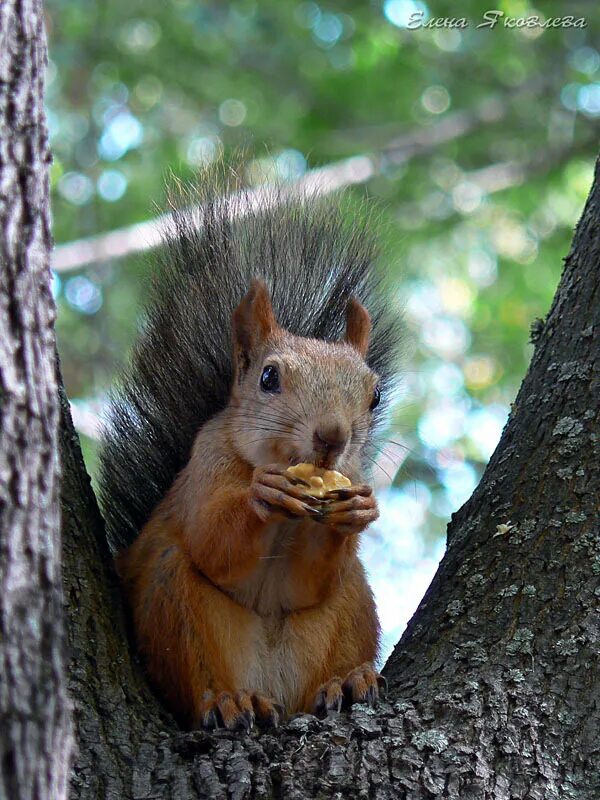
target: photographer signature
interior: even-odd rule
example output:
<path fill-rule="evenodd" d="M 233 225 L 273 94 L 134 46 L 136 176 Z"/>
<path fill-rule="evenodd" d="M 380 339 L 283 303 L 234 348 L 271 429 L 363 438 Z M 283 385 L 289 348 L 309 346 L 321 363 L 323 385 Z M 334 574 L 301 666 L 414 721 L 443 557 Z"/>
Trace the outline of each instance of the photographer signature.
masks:
<path fill-rule="evenodd" d="M 506 28 L 583 28 L 587 27 L 587 19 L 583 17 L 576 17 L 572 15 L 545 18 L 538 15 L 533 15 L 518 17 L 507 16 L 503 10 L 488 10 L 483 13 L 481 21 L 474 27 L 494 29 L 499 24 Z M 465 17 L 435 17 L 425 20 L 425 14 L 423 10 L 413 12 L 410 16 L 406 27 L 410 29 L 429 28 L 465 28 L 470 27 L 471 21 Z"/>

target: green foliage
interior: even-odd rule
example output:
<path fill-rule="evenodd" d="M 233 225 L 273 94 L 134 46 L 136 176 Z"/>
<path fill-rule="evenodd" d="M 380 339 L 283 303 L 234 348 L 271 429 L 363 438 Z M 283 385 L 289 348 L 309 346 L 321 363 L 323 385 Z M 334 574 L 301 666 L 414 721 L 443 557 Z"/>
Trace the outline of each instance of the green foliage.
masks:
<path fill-rule="evenodd" d="M 394 436 L 414 450 L 395 482 L 423 510 L 422 529 L 432 538 L 441 535 L 446 517 L 466 497 L 486 461 L 530 357 L 529 326 L 546 313 L 591 180 L 600 111 L 600 61 L 595 9 L 588 3 L 542 3 L 537 11 L 520 0 L 503 0 L 496 5 L 508 16 L 586 16 L 588 27 L 477 29 L 488 4 L 438 2 L 428 8 L 428 17 L 467 17 L 470 27 L 410 30 L 397 24 L 404 13 L 427 6 L 414 0 L 298 2 L 275 0 L 229 4 L 176 0 L 85 3 L 49 0 L 49 49 L 48 108 L 53 151 L 52 188 L 55 239 L 61 243 L 150 218 L 163 199 L 166 174 L 191 178 L 197 165 L 243 145 L 255 160 L 249 178 L 266 166 L 284 176 L 353 155 L 384 152 L 377 177 L 352 191 L 379 201 L 388 220 L 386 269 L 395 280 L 414 335 L 403 396 L 394 414 Z M 62 273 L 57 283 L 59 344 L 69 396 L 87 400 L 101 396 L 131 342 L 148 269 L 146 259 L 138 257 L 95 265 L 80 274 Z M 388 146 L 410 133 L 418 142 L 462 111 L 481 116 L 471 129 L 406 158 Z"/>

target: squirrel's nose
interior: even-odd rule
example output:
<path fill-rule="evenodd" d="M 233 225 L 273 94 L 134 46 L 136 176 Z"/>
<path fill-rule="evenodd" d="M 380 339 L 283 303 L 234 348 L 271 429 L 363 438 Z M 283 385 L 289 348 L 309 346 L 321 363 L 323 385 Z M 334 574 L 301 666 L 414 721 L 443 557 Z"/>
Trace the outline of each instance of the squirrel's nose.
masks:
<path fill-rule="evenodd" d="M 320 424 L 315 430 L 313 436 L 313 445 L 316 451 L 320 452 L 326 455 L 337 455 L 343 451 L 346 445 L 348 438 L 348 431 L 339 423 Z"/>

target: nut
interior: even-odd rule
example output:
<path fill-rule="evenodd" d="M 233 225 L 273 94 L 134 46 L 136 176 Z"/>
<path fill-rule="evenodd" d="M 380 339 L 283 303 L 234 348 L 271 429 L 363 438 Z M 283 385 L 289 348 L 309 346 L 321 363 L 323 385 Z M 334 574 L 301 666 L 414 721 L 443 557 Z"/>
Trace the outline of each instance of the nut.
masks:
<path fill-rule="evenodd" d="M 347 488 L 351 486 L 351 481 L 341 473 L 334 470 L 326 470 L 309 463 L 300 463 L 286 470 L 287 474 L 292 477 L 303 481 L 309 484 L 304 490 L 306 494 L 310 495 L 317 498 L 323 498 L 328 492 L 343 488 Z"/>

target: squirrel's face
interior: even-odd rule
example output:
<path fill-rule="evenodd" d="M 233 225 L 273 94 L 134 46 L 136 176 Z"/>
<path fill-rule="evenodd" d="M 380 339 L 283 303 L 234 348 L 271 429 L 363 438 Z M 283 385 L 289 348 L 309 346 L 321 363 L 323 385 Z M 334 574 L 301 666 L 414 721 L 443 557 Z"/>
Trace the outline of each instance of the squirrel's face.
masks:
<path fill-rule="evenodd" d="M 359 471 L 362 448 L 366 443 L 374 409 L 379 401 L 378 377 L 367 365 L 364 358 L 368 344 L 370 320 L 365 308 L 355 300 L 350 300 L 345 341 L 333 343 L 293 336 L 276 325 L 265 285 L 255 283 L 234 314 L 235 374 L 231 405 L 234 416 L 232 443 L 245 460 L 254 466 L 272 463 L 291 463 L 308 462 L 331 469 L 335 468 L 351 477 Z"/>

